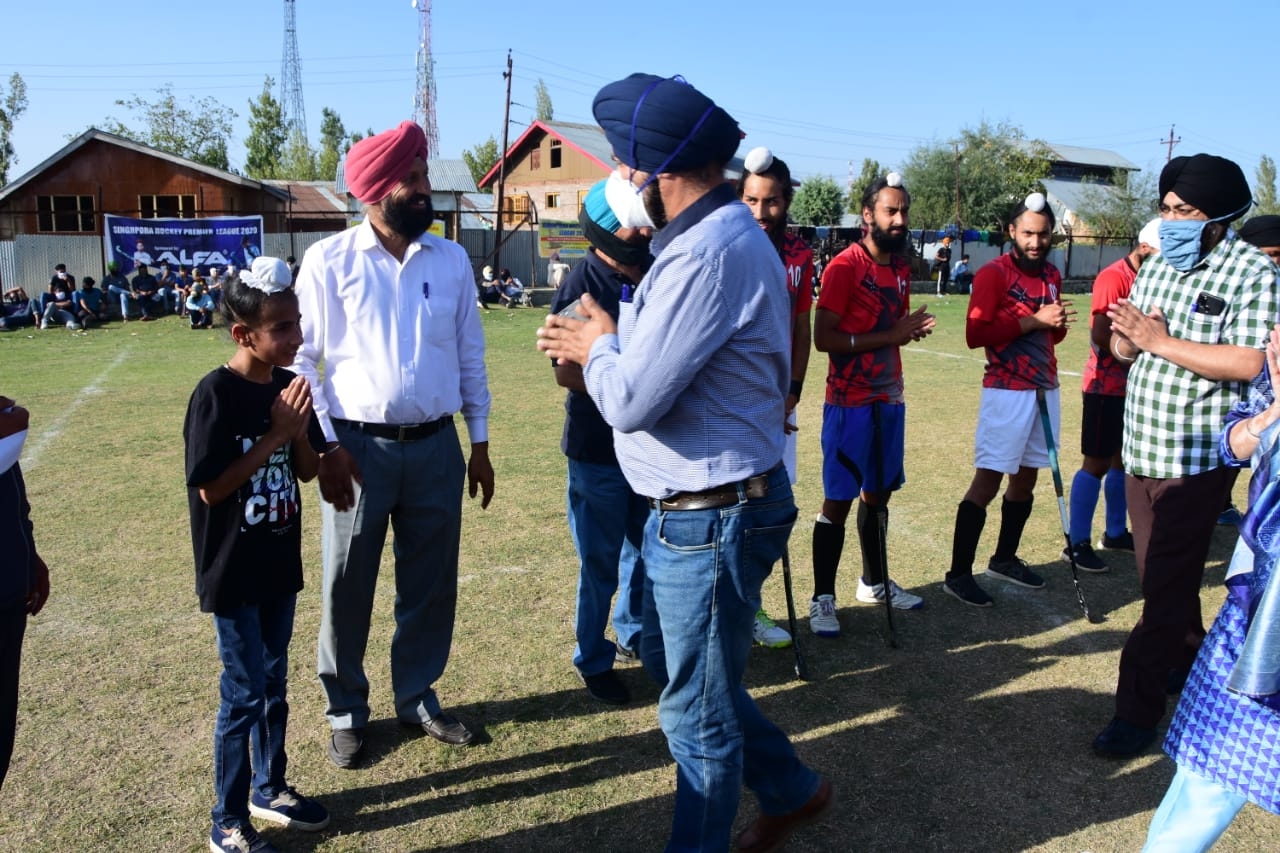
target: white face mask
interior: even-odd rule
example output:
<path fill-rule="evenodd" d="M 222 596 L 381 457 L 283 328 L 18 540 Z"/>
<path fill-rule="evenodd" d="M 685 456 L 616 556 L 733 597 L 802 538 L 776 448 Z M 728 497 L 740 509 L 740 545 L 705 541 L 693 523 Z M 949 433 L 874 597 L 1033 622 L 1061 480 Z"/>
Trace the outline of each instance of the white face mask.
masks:
<path fill-rule="evenodd" d="M 655 226 L 645 207 L 642 192 L 636 189 L 631 182 L 625 179 L 616 171 L 611 172 L 605 186 L 606 200 L 623 228 L 654 228 Z"/>

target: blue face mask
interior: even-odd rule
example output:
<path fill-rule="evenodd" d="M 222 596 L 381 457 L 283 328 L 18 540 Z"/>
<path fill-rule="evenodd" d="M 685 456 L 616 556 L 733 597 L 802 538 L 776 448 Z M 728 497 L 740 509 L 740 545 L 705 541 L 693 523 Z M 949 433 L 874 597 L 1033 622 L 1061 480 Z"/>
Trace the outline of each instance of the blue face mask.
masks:
<path fill-rule="evenodd" d="M 1160 254 L 1167 263 L 1179 272 L 1189 272 L 1200 259 L 1202 232 L 1208 221 L 1204 220 L 1162 220 L 1158 229 L 1160 244 Z"/>

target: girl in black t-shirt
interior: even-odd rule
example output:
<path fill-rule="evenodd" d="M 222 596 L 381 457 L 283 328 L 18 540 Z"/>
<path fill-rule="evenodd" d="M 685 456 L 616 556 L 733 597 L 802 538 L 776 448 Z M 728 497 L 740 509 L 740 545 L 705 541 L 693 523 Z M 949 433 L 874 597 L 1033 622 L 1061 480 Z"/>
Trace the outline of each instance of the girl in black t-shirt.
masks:
<path fill-rule="evenodd" d="M 287 265 L 277 259 L 263 257 L 227 287 L 221 311 L 237 349 L 229 362 L 206 375 L 192 394 L 184 426 L 187 476 L 197 590 L 202 611 L 212 612 L 221 664 L 220 704 L 214 731 L 215 802 L 209 846 L 215 850 L 273 849 L 254 830 L 249 816 L 303 830 L 320 830 L 330 822 L 324 806 L 297 793 L 285 781 L 286 679 L 297 591 L 302 588 L 301 538 L 299 482 L 315 478 L 324 439 L 313 411 L 309 383 L 287 370 L 302 342 L 299 307 Z"/>

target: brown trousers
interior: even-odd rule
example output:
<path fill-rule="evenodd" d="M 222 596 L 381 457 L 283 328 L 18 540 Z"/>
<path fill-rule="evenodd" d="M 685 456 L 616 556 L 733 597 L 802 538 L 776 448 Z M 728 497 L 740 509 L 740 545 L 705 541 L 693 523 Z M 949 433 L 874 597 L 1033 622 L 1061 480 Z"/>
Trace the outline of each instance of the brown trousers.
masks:
<path fill-rule="evenodd" d="M 1115 715 L 1142 728 L 1154 728 L 1166 713 L 1166 687 L 1170 671 L 1191 666 L 1204 635 L 1199 592 L 1213 531 L 1227 493 L 1232 469 L 1222 467 L 1187 477 L 1164 479 L 1126 476 L 1126 495 L 1134 538 L 1137 569 L 1143 595 L 1143 612 L 1121 652 Z"/>

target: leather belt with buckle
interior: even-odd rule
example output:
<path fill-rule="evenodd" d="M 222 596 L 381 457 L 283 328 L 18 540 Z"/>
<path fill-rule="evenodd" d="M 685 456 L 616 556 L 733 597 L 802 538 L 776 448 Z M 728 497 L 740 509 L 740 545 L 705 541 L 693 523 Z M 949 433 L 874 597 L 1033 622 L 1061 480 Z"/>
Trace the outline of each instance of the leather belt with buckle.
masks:
<path fill-rule="evenodd" d="M 731 483 L 696 492 L 680 492 L 664 499 L 647 498 L 650 508 L 666 511 L 690 511 L 720 508 L 737 504 L 740 500 L 738 488 L 742 487 L 746 499 L 758 499 L 767 496 L 769 480 L 774 471 L 781 467 L 781 462 L 767 472 L 746 479 L 737 483 Z"/>
<path fill-rule="evenodd" d="M 375 437 L 400 442 L 409 442 L 429 437 L 437 433 L 445 426 L 453 423 L 453 415 L 447 415 L 435 420 L 413 425 L 400 425 L 382 424 L 352 421 L 339 418 L 332 418 L 333 422 L 355 431 Z"/>

